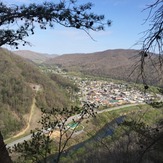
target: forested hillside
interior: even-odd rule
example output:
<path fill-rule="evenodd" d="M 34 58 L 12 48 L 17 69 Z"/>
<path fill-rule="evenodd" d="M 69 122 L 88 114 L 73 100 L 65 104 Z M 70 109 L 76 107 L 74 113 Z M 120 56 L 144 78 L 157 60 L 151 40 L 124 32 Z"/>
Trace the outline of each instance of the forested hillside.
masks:
<path fill-rule="evenodd" d="M 91 53 L 83 54 L 68 54 L 62 55 L 52 59 L 49 60 L 45 63 L 52 64 L 50 65 L 55 64 L 69 71 L 79 71 L 85 74 L 89 74 L 92 75 L 109 77 L 119 79 L 127 79 L 130 73 L 129 69 L 134 63 L 134 59 L 136 58 L 132 58 L 139 52 L 136 50 L 128 50 L 120 49 L 116 49 L 114 50 L 108 50 L 100 52 Z"/>
<path fill-rule="evenodd" d="M 85 74 L 93 75 L 97 76 L 106 77 L 123 80 L 136 82 L 142 82 L 141 70 L 140 59 L 141 59 L 140 54 L 140 50 L 126 49 L 116 49 L 114 50 L 108 50 L 100 52 L 91 53 L 83 54 L 68 54 L 62 55 L 52 59 L 48 60 L 46 63 L 51 65 L 55 64 L 69 71 L 79 71 Z M 155 60 L 153 61 L 149 60 L 152 58 L 147 57 L 146 60 L 147 61 L 144 70 L 146 73 L 146 82 L 149 84 L 159 84 L 159 82 L 155 79 L 159 79 L 157 77 L 158 74 L 157 71 L 157 67 L 154 67 L 153 64 L 155 62 L 157 63 L 159 59 L 157 55 L 155 55 Z"/>
<path fill-rule="evenodd" d="M 31 86 L 32 84 L 41 86 L 39 90 L 36 95 L 36 103 L 38 107 L 46 109 L 54 107 L 58 107 L 58 108 L 66 106 L 70 103 L 63 89 L 59 88 L 59 83 L 55 82 L 55 80 L 51 80 L 47 75 L 42 73 L 36 66 L 31 63 L 27 62 L 18 56 L 14 55 L 10 52 L 1 48 L 0 51 L 0 73 L 1 71 L 0 80 L 0 129 L 5 137 L 6 137 L 10 134 L 14 133 L 16 130 L 20 130 L 25 124 L 23 117 L 23 115 L 29 112 L 35 93 Z"/>

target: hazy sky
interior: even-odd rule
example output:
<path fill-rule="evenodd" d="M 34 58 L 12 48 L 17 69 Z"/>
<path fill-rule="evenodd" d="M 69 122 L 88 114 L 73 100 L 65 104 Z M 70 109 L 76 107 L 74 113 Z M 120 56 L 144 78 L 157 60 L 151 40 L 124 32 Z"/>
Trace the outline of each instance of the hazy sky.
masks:
<path fill-rule="evenodd" d="M 149 23 L 143 24 L 148 15 L 148 11 L 141 12 L 143 9 L 147 7 L 147 4 L 151 4 L 154 0 L 77 0 L 82 3 L 90 1 L 95 5 L 92 11 L 98 14 L 104 14 L 106 19 L 112 20 L 112 27 L 107 27 L 105 31 L 99 32 L 91 32 L 91 36 L 97 41 L 93 41 L 84 31 L 73 29 L 69 29 L 56 25 L 54 29 L 43 30 L 37 29 L 34 35 L 29 37 L 27 40 L 31 42 L 33 46 L 31 47 L 28 46 L 24 47 L 20 46 L 18 50 L 23 50 L 25 49 L 45 53 L 54 54 L 77 53 L 82 53 L 82 52 L 86 53 L 105 50 L 110 49 L 115 49 L 120 48 L 127 49 L 131 48 L 133 49 L 140 48 L 137 46 L 133 46 L 142 36 L 141 32 L 149 28 Z M 6 2 L 9 4 L 14 4 L 34 2 L 41 2 L 41 0 L 1 0 Z M 15 49 L 5 46 L 11 50 L 15 50 Z"/>

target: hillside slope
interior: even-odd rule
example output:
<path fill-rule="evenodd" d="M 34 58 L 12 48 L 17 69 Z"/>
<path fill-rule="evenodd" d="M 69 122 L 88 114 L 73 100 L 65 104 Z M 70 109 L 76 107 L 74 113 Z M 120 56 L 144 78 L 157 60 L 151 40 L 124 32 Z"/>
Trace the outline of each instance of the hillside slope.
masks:
<path fill-rule="evenodd" d="M 57 83 L 51 80 L 48 76 L 44 74 L 33 64 L 27 62 L 18 56 L 14 55 L 10 52 L 1 48 L 0 49 L 0 74 L 1 72 L 0 79 L 0 129 L 5 137 L 9 135 L 22 128 L 25 124 L 23 117 L 23 115 L 29 112 L 31 106 L 35 91 L 32 89 L 33 85 L 40 85 L 41 89 L 37 94 L 36 99 L 36 103 L 39 108 L 44 108 L 46 109 L 54 107 L 63 107 L 67 106 L 70 102 L 63 91 L 59 88 Z"/>
<path fill-rule="evenodd" d="M 133 56 L 139 51 L 135 50 L 128 50 L 119 49 L 115 50 L 108 50 L 100 52 L 91 53 L 81 54 L 65 54 L 52 59 L 47 62 L 52 63 L 59 63 L 66 66 L 80 65 L 81 66 L 88 65 L 88 63 L 91 67 L 91 64 L 100 65 L 98 66 L 104 65 L 108 67 L 108 68 L 112 68 L 117 66 L 127 64 L 131 62 L 132 61 L 131 58 Z M 123 62 L 120 61 L 124 60 L 123 61 Z"/>
<path fill-rule="evenodd" d="M 100 76 L 104 76 L 121 79 L 127 78 L 128 75 L 129 77 L 129 72 L 127 71 L 129 67 L 134 64 L 134 56 L 139 52 L 136 50 L 128 50 L 118 49 L 116 50 L 108 50 L 100 52 L 85 54 L 70 54 L 59 56 L 50 60 L 49 60 L 45 63 L 52 64 L 56 64 L 70 71 L 79 71 L 88 74 L 96 75 Z"/>
<path fill-rule="evenodd" d="M 138 50 L 134 50 L 117 49 L 113 50 L 108 50 L 100 52 L 84 54 L 67 54 L 59 56 L 50 60 L 46 61 L 46 64 L 50 64 L 51 65 L 55 64 L 69 71 L 79 71 L 85 74 L 93 75 L 97 76 L 113 78 L 114 79 L 118 79 L 130 81 L 134 81 L 142 82 L 141 76 L 139 76 L 140 72 L 140 65 L 136 70 L 136 65 L 139 61 L 140 64 L 140 57 L 138 57 L 140 51 Z M 156 80 L 157 76 L 156 70 L 152 65 L 153 63 L 149 60 L 148 64 L 145 65 L 145 69 L 146 73 L 147 81 L 148 84 L 158 84 L 158 81 Z M 134 73 L 133 72 L 132 74 L 133 70 L 135 70 Z"/>

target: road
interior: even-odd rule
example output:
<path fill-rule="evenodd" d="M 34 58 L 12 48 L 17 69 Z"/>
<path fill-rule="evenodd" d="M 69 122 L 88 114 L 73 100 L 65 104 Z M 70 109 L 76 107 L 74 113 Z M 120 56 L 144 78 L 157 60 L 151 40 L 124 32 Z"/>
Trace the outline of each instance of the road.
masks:
<path fill-rule="evenodd" d="M 17 140 L 13 141 L 13 142 L 6 145 L 6 147 L 10 147 L 10 148 L 19 143 L 24 143 L 22 142 L 27 141 L 31 139 L 32 134 L 31 134 L 29 135 L 28 135 Z"/>
<path fill-rule="evenodd" d="M 144 103 L 139 104 L 135 103 L 136 104 L 130 104 L 119 106 L 112 108 L 104 109 L 106 110 L 97 111 L 97 114 L 104 113 L 102 112 L 107 112 L 120 109 L 127 107 L 135 106 L 143 104 L 146 104 Z M 28 135 L 19 139 L 16 140 L 11 143 L 10 143 L 5 146 L 12 148 L 15 144 L 22 143 L 25 141 L 27 141 L 31 139 L 32 134 Z M 68 118 L 67 123 L 69 123 L 73 121 L 73 119 L 76 120 L 79 118 L 80 114 L 79 114 L 72 116 Z"/>

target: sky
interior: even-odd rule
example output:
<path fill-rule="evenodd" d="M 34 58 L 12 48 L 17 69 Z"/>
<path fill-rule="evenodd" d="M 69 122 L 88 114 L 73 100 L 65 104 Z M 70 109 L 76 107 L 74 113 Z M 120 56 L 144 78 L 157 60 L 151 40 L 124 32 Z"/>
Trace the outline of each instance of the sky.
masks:
<path fill-rule="evenodd" d="M 34 34 L 26 39 L 33 45 L 31 46 L 19 46 L 19 50 L 29 50 L 42 53 L 55 54 L 62 55 L 60 54 L 81 53 L 88 53 L 107 50 L 110 49 L 139 49 L 141 46 L 134 46 L 140 39 L 143 35 L 143 31 L 147 30 L 149 28 L 149 24 L 144 22 L 148 15 L 148 10 L 143 11 L 143 9 L 147 7 L 147 5 L 152 4 L 155 0 L 77 0 L 81 3 L 92 2 L 94 6 L 91 11 L 97 14 L 104 14 L 106 20 L 111 20 L 113 24 L 109 27 L 106 27 L 105 31 L 97 32 L 89 32 L 95 41 L 92 40 L 84 31 L 71 28 L 67 28 L 60 26 L 56 24 L 54 29 L 41 30 L 38 28 Z M 31 2 L 41 2 L 41 0 L 0 0 L 9 4 L 16 4 L 18 5 L 23 3 L 28 4 Z M 10 50 L 16 50 L 16 49 L 5 45 L 4 47 L 8 48 Z M 46 0 L 51 1 L 53 0 Z"/>

